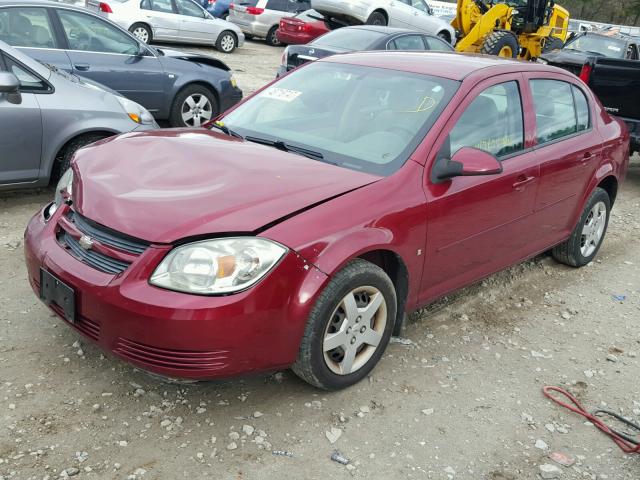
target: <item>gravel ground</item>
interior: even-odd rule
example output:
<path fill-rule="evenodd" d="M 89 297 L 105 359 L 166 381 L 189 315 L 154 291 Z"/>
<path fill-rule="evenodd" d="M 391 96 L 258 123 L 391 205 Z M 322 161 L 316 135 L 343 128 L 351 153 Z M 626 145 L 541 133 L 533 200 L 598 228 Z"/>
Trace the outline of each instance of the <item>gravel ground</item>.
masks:
<path fill-rule="evenodd" d="M 545 255 L 505 271 L 413 315 L 401 343 L 393 343 L 370 378 L 345 391 L 330 393 L 314 390 L 289 372 L 226 381 L 186 385 L 166 384 L 103 353 L 68 327 L 40 304 L 27 283 L 22 253 L 22 233 L 29 216 L 52 197 L 51 190 L 0 195 L 0 458 L 0 479 L 51 479 L 71 477 L 93 479 L 349 479 L 460 479 L 515 480 L 540 478 L 634 480 L 640 478 L 638 458 L 623 455 L 605 436 L 576 416 L 543 398 L 540 387 L 549 384 L 566 386 L 591 408 L 604 405 L 640 421 L 640 389 L 638 385 L 640 342 L 640 163 L 636 157 L 614 209 L 607 237 L 597 261 L 579 271 L 559 265 Z M 282 50 L 251 42 L 225 60 L 235 69 L 241 86 L 249 92 L 273 77 Z M 565 468 L 548 457 L 558 452 L 568 455 L 575 464 Z M 335 449 L 351 462 L 346 467 L 329 459 Z"/>

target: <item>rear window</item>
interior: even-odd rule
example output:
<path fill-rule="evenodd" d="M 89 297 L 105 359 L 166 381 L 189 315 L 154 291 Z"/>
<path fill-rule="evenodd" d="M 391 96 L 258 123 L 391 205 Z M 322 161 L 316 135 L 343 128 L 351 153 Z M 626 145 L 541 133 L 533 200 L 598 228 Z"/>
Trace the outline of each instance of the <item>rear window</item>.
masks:
<path fill-rule="evenodd" d="M 312 9 L 310 9 L 295 16 L 295 19 L 296 18 L 305 22 L 313 22 L 318 21 L 318 19 L 323 17 L 319 13 Z"/>
<path fill-rule="evenodd" d="M 312 42 L 313 45 L 331 47 L 348 50 L 363 50 L 368 48 L 375 42 L 381 39 L 384 35 L 383 33 L 362 29 L 341 28 L 341 29 L 334 30 Z"/>

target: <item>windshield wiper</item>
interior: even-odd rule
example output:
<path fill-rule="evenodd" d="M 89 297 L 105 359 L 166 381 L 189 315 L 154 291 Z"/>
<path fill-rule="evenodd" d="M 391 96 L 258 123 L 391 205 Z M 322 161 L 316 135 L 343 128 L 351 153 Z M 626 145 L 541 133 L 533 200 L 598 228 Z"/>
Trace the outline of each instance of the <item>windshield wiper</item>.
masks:
<path fill-rule="evenodd" d="M 273 147 L 283 151 L 288 152 L 299 154 L 309 158 L 319 160 L 323 160 L 324 158 L 323 154 L 319 152 L 296 146 L 288 144 L 280 140 L 272 140 L 249 136 L 247 136 L 244 140 L 256 143 Z"/>
<path fill-rule="evenodd" d="M 227 135 L 233 137 L 241 139 L 244 139 L 244 137 L 230 129 L 221 122 L 213 122 L 210 127 L 216 128 L 220 130 Z"/>

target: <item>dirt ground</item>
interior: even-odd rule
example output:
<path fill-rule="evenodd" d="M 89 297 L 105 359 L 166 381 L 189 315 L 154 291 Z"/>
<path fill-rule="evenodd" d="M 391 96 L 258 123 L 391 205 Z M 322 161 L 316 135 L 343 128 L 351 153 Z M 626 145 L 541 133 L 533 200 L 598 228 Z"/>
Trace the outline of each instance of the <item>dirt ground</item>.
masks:
<path fill-rule="evenodd" d="M 614 208 L 608 234 L 597 261 L 577 271 L 543 256 L 494 276 L 413 316 L 404 335 L 405 343 L 393 343 L 370 378 L 347 390 L 330 394 L 313 389 L 289 372 L 234 380 L 185 385 L 163 383 L 102 352 L 49 312 L 30 290 L 23 262 L 22 235 L 27 219 L 53 196 L 51 190 L 0 194 L 0 479 L 227 479 L 422 479 L 523 480 L 540 478 L 541 466 L 546 465 L 545 478 L 632 480 L 640 479 L 640 456 L 623 455 L 613 443 L 578 416 L 556 406 L 541 395 L 542 385 L 562 385 L 575 392 L 588 408 L 607 407 L 640 421 L 640 268 L 640 160 L 636 157 Z M 225 58 L 236 70 L 240 85 L 249 92 L 273 77 L 282 50 L 249 41 L 247 47 Z M 548 457 L 560 451 L 576 462 L 570 467 L 560 466 Z M 335 449 L 351 462 L 346 467 L 329 459 Z"/>

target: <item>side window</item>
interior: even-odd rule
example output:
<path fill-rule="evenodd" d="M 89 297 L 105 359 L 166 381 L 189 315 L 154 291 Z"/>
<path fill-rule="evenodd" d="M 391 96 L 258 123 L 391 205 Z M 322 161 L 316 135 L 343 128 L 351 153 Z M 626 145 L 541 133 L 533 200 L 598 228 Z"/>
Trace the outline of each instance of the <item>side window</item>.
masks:
<path fill-rule="evenodd" d="M 204 18 L 204 13 L 201 8 L 194 3 L 190 0 L 176 0 L 176 4 L 179 14 L 187 16 L 200 18 Z"/>
<path fill-rule="evenodd" d="M 142 0 L 140 4 L 140 8 L 144 10 L 152 10 L 151 1 L 149 0 Z"/>
<path fill-rule="evenodd" d="M 410 5 L 413 7 L 426 13 L 430 13 L 428 8 L 424 0 L 410 0 Z"/>
<path fill-rule="evenodd" d="M 20 7 L 0 10 L 0 40 L 1 40 L 13 46 L 24 47 L 47 48 L 55 48 L 54 36 L 47 10 L 43 8 Z"/>
<path fill-rule="evenodd" d="M 174 13 L 171 0 L 151 0 L 151 10 L 164 13 Z"/>
<path fill-rule="evenodd" d="M 572 86 L 572 89 L 574 98 L 577 121 L 577 130 L 582 131 L 588 129 L 590 125 L 590 112 L 589 105 L 587 99 L 582 91 L 576 86 Z"/>
<path fill-rule="evenodd" d="M 392 42 L 394 45 L 396 50 L 425 50 L 425 45 L 420 35 L 404 35 L 397 38 Z"/>
<path fill-rule="evenodd" d="M 522 150 L 524 145 L 524 129 L 521 98 L 517 82 L 511 81 L 490 87 L 479 94 L 460 117 L 450 133 L 448 141 L 443 148 L 449 148 L 450 152 L 441 152 L 441 156 L 450 157 L 463 147 L 474 147 L 488 152 L 499 158 Z"/>
<path fill-rule="evenodd" d="M 530 80 L 536 117 L 536 140 L 540 144 L 552 141 L 577 132 L 577 125 L 576 112 L 570 83 L 554 80 Z"/>
<path fill-rule="evenodd" d="M 449 52 L 453 50 L 450 45 L 444 41 L 440 39 L 435 37 L 425 36 L 424 38 L 428 46 L 428 49 L 434 51 L 445 51 Z"/>
<path fill-rule="evenodd" d="M 20 90 L 25 93 L 32 92 L 32 93 L 49 91 L 50 86 L 39 77 L 32 73 L 25 67 L 7 55 L 3 55 L 2 57 L 6 66 L 6 70 L 14 74 L 20 82 Z"/>
<path fill-rule="evenodd" d="M 289 0 L 268 0 L 265 9 L 280 11 L 284 11 L 282 12 L 288 11 L 289 7 Z"/>
<path fill-rule="evenodd" d="M 139 49 L 138 43 L 128 35 L 95 16 L 69 10 L 57 10 L 71 50 L 103 52 L 104 53 L 127 54 L 136 54 Z"/>

